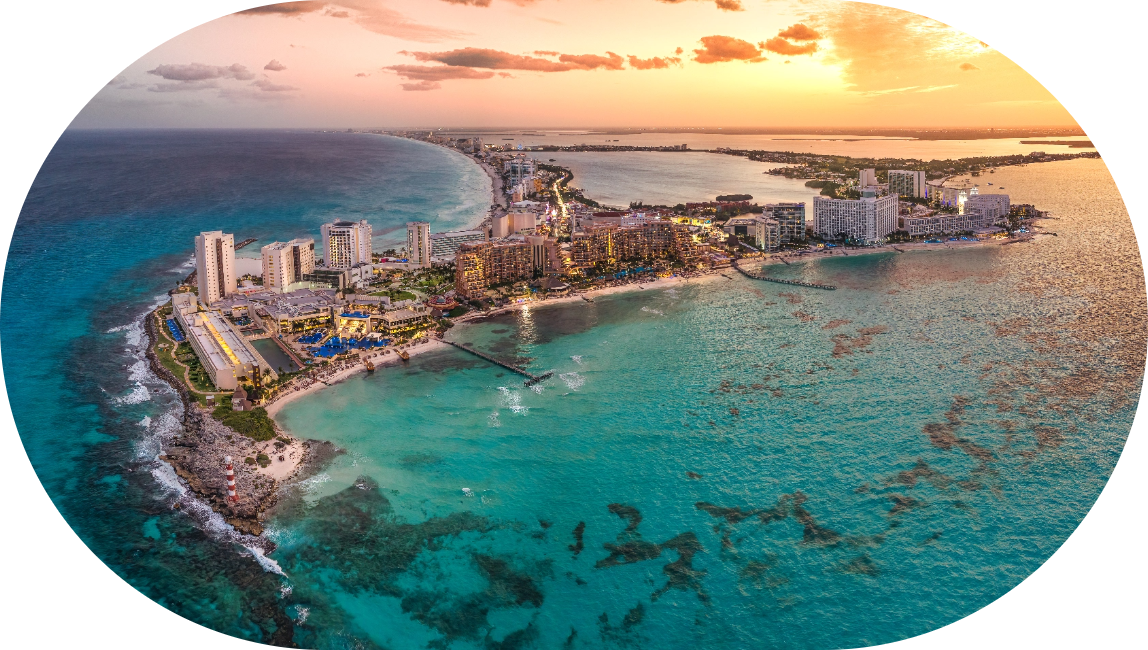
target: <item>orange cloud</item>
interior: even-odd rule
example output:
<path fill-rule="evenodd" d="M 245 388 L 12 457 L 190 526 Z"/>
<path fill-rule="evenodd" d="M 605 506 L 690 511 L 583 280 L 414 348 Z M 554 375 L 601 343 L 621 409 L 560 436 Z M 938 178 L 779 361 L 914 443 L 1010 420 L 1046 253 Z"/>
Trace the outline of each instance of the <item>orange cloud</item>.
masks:
<path fill-rule="evenodd" d="M 371 32 L 417 42 L 434 42 L 466 36 L 464 32 L 441 28 L 412 21 L 400 12 L 381 5 L 373 0 L 332 0 L 328 2 L 305 0 L 306 1 L 284 3 L 253 8 L 234 14 L 240 16 L 267 16 L 294 17 L 322 11 L 324 15 L 336 18 L 351 18 L 355 23 Z"/>
<path fill-rule="evenodd" d="M 677 57 L 654 57 L 647 59 L 643 59 L 629 54 L 628 59 L 630 67 L 637 70 L 664 69 L 674 65 L 681 65 L 681 59 Z"/>
<path fill-rule="evenodd" d="M 797 23 L 779 32 L 778 36 L 789 40 L 802 41 L 816 40 L 821 38 L 821 34 L 818 32 L 801 23 Z"/>
<path fill-rule="evenodd" d="M 811 42 L 800 45 L 793 44 L 781 37 L 776 37 L 758 45 L 764 50 L 787 56 L 810 54 L 817 51 L 819 45 L 815 42 Z"/>
<path fill-rule="evenodd" d="M 538 50 L 533 52 L 534 55 L 541 56 L 557 57 L 560 53 L 556 51 Z"/>
<path fill-rule="evenodd" d="M 749 62 L 760 62 L 766 60 L 757 46 L 749 42 L 729 36 L 715 35 L 700 38 L 703 48 L 694 50 L 695 55 L 694 60 L 699 63 L 707 64 L 739 60 Z"/>
<path fill-rule="evenodd" d="M 444 52 L 413 52 L 403 51 L 399 53 L 412 56 L 420 62 L 436 62 L 448 65 L 499 70 L 518 70 L 548 72 L 559 72 L 571 70 L 573 66 L 540 58 L 513 54 L 492 49 L 468 47 Z"/>
<path fill-rule="evenodd" d="M 382 68 L 396 73 L 403 78 L 414 81 L 438 81 L 460 79 L 488 79 L 494 76 L 495 72 L 477 70 L 473 68 L 453 66 L 394 65 Z"/>
<path fill-rule="evenodd" d="M 404 91 L 426 91 L 441 89 L 441 83 L 430 81 L 421 81 L 414 83 L 404 83 L 400 85 Z"/>
<path fill-rule="evenodd" d="M 622 57 L 612 52 L 608 52 L 606 57 L 591 54 L 577 55 L 562 54 L 558 57 L 560 62 L 569 64 L 578 69 L 590 70 L 600 68 L 610 70 L 623 70 L 623 61 Z"/>
<path fill-rule="evenodd" d="M 607 56 L 588 54 L 578 55 L 560 54 L 558 62 L 543 58 L 513 54 L 493 49 L 468 47 L 444 52 L 417 52 L 403 51 L 399 53 L 411 56 L 421 62 L 436 62 L 451 66 L 488 69 L 493 70 L 517 70 L 543 72 L 562 72 L 574 70 L 590 70 L 595 69 L 622 70 L 624 58 L 612 52 L 607 52 Z"/>
<path fill-rule="evenodd" d="M 287 69 L 286 66 L 281 63 L 276 59 L 272 59 L 269 63 L 264 66 L 264 70 L 277 71 L 282 71 Z"/>
<path fill-rule="evenodd" d="M 718 9 L 725 11 L 744 11 L 744 8 L 740 0 L 715 0 L 715 4 Z M 679 4 L 688 0 L 656 0 L 666 4 Z"/>

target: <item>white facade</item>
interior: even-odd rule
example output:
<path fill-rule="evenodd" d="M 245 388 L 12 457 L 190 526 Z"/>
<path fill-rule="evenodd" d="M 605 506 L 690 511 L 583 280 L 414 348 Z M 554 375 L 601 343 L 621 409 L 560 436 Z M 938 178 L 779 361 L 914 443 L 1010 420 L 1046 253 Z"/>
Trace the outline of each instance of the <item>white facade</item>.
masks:
<path fill-rule="evenodd" d="M 410 262 L 425 268 L 431 267 L 431 238 L 428 222 L 407 222 L 407 255 Z"/>
<path fill-rule="evenodd" d="M 324 254 L 324 264 L 326 268 L 335 269 L 349 268 L 358 264 L 372 262 L 372 228 L 365 219 L 358 222 L 337 221 L 321 226 L 321 236 Z"/>
<path fill-rule="evenodd" d="M 516 186 L 532 179 L 536 171 L 536 165 L 535 161 L 520 154 L 509 160 L 504 163 L 504 172 L 509 175 L 509 186 Z"/>
<path fill-rule="evenodd" d="M 859 187 L 863 188 L 865 187 L 877 185 L 877 180 L 875 172 L 875 169 L 862 169 L 859 173 Z"/>
<path fill-rule="evenodd" d="M 173 308 L 177 321 L 186 334 L 188 341 L 214 384 L 221 390 L 233 390 L 239 385 L 240 377 L 255 383 L 257 374 L 260 378 L 276 379 L 277 375 L 243 335 L 219 312 L 211 311 L 195 312 L 194 300 L 176 299 L 177 294 L 173 298 Z"/>
<path fill-rule="evenodd" d="M 290 285 L 303 281 L 303 274 L 313 274 L 315 266 L 314 239 L 294 239 L 289 242 L 274 242 L 261 248 L 263 285 L 266 290 L 281 292 L 286 291 Z"/>
<path fill-rule="evenodd" d="M 225 234 L 220 231 L 202 232 L 195 240 L 195 249 L 197 280 L 199 292 L 199 300 L 206 306 L 235 293 L 237 286 L 235 272 L 234 234 Z"/>
<path fill-rule="evenodd" d="M 873 243 L 885 237 L 896 229 L 897 208 L 898 198 L 894 194 L 876 198 L 871 191 L 865 191 L 859 200 L 835 199 L 814 197 L 814 230 L 817 235 L 825 239 L 836 239 L 843 234 L 849 238 L 866 243 Z"/>
<path fill-rule="evenodd" d="M 487 240 L 486 232 L 481 230 L 468 230 L 433 234 L 430 236 L 432 257 L 440 259 L 449 259 L 455 256 L 460 246 L 465 243 L 481 243 Z"/>
<path fill-rule="evenodd" d="M 1010 200 L 1008 195 L 1000 194 L 978 194 L 969 195 L 964 204 L 964 213 L 975 216 L 981 227 L 988 227 L 1008 216 L 1010 209 Z"/>
<path fill-rule="evenodd" d="M 759 216 L 754 219 L 752 232 L 753 232 L 758 250 L 765 252 L 775 252 L 779 249 L 781 241 L 781 227 L 778 221 L 767 216 Z"/>
<path fill-rule="evenodd" d="M 890 193 L 900 196 L 925 198 L 927 191 L 925 171 L 888 170 L 888 184 Z"/>
<path fill-rule="evenodd" d="M 786 203 L 768 204 L 763 207 L 763 216 L 778 221 L 780 242 L 802 241 L 806 239 L 806 204 L 802 203 Z"/>

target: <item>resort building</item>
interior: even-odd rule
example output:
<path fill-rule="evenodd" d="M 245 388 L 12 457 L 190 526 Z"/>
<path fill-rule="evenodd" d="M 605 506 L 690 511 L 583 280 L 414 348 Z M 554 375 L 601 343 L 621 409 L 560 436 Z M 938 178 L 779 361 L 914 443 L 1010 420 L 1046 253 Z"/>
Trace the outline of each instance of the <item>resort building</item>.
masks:
<path fill-rule="evenodd" d="M 329 269 L 345 269 L 359 264 L 372 262 L 372 228 L 365 219 L 358 222 L 338 221 L 321 225 L 321 237 L 324 249 L 324 266 Z"/>
<path fill-rule="evenodd" d="M 837 199 L 814 197 L 814 233 L 824 239 L 833 240 L 845 238 L 868 244 L 878 242 L 896 229 L 897 217 L 898 197 L 892 194 L 877 198 L 873 189 L 862 190 L 862 198 L 857 200 Z"/>
<path fill-rule="evenodd" d="M 768 253 L 775 252 L 780 248 L 781 240 L 781 227 L 777 220 L 762 215 L 755 218 L 754 223 L 753 233 L 757 247 L 759 251 Z"/>
<path fill-rule="evenodd" d="M 488 288 L 492 286 L 531 278 L 533 274 L 533 260 L 531 247 L 527 242 L 521 240 L 495 240 L 478 244 L 463 244 L 456 255 L 456 277 L 455 288 L 457 293 L 464 298 L 471 299 L 481 297 Z"/>
<path fill-rule="evenodd" d="M 779 242 L 788 243 L 796 241 L 804 241 L 806 237 L 806 203 L 784 203 L 768 204 L 763 207 L 763 215 L 776 221 L 779 228 Z"/>
<path fill-rule="evenodd" d="M 491 238 L 496 239 L 501 239 L 506 237 L 511 233 L 509 223 L 509 217 L 505 214 L 493 216 L 491 220 Z"/>
<path fill-rule="evenodd" d="M 173 311 L 187 339 L 214 385 L 222 390 L 235 390 L 241 381 L 247 381 L 258 387 L 265 378 L 274 379 L 278 376 L 263 359 L 248 340 L 221 313 L 214 311 L 196 311 L 195 300 L 186 298 L 187 294 L 175 294 L 172 299 Z"/>
<path fill-rule="evenodd" d="M 978 194 L 970 195 L 966 200 L 964 206 L 964 213 L 970 215 L 978 221 L 981 227 L 989 227 L 1008 216 L 1010 212 L 1010 200 L 1008 195 L 1000 194 Z"/>
<path fill-rule="evenodd" d="M 430 309 L 422 304 L 415 304 L 408 307 L 383 313 L 381 319 L 381 328 L 388 334 L 400 334 L 417 328 L 430 319 Z"/>
<path fill-rule="evenodd" d="M 858 184 L 860 188 L 878 185 L 875 169 L 862 169 L 859 173 L 859 180 Z"/>
<path fill-rule="evenodd" d="M 536 162 L 532 159 L 527 158 L 524 154 L 519 154 L 504 163 L 504 171 L 509 177 L 509 181 L 508 185 L 512 187 L 523 184 L 524 182 L 532 179 L 536 172 Z"/>
<path fill-rule="evenodd" d="M 897 230 L 903 231 L 914 237 L 945 234 L 954 234 L 973 231 L 981 227 L 979 220 L 968 214 L 957 214 L 929 213 L 924 215 L 904 216 L 898 217 L 898 225 Z"/>
<path fill-rule="evenodd" d="M 208 306 L 236 292 L 234 241 L 234 234 L 225 234 L 220 231 L 202 232 L 195 240 L 195 254 L 197 279 L 200 301 Z"/>
<path fill-rule="evenodd" d="M 509 234 L 533 234 L 537 227 L 537 218 L 535 212 L 527 208 L 513 208 L 507 214 Z"/>
<path fill-rule="evenodd" d="M 277 334 L 287 334 L 304 331 L 320 327 L 326 327 L 332 325 L 332 313 L 337 304 L 334 290 L 303 289 L 286 294 L 270 294 L 258 309 L 254 310 L 254 318 L 264 329 Z"/>
<path fill-rule="evenodd" d="M 888 177 L 889 193 L 902 197 L 924 198 L 927 193 L 926 177 L 924 171 L 888 170 Z"/>
<path fill-rule="evenodd" d="M 486 232 L 481 230 L 469 230 L 467 231 L 460 231 L 440 233 L 430 235 L 432 258 L 445 260 L 454 258 L 459 248 L 466 243 L 481 243 L 487 240 Z"/>
<path fill-rule="evenodd" d="M 703 260 L 689 230 L 690 226 L 660 220 L 633 227 L 597 227 L 573 233 L 570 250 L 572 267 L 576 269 L 588 269 L 599 263 L 613 264 L 619 261 L 656 259 L 674 257 L 687 266 L 695 266 Z"/>
<path fill-rule="evenodd" d="M 407 255 L 410 262 L 424 268 L 429 268 L 431 264 L 431 237 L 429 229 L 430 223 L 417 221 L 407 223 Z M 369 257 L 364 261 L 368 263 L 371 261 Z"/>
<path fill-rule="evenodd" d="M 289 242 L 274 242 L 261 248 L 263 285 L 265 289 L 280 292 L 286 291 L 289 286 L 304 281 L 304 276 L 313 274 L 315 269 L 314 239 L 296 239 Z"/>
<path fill-rule="evenodd" d="M 525 238 L 531 249 L 532 266 L 534 270 L 545 274 L 553 270 L 561 270 L 562 266 L 557 239 L 538 235 L 530 235 Z"/>

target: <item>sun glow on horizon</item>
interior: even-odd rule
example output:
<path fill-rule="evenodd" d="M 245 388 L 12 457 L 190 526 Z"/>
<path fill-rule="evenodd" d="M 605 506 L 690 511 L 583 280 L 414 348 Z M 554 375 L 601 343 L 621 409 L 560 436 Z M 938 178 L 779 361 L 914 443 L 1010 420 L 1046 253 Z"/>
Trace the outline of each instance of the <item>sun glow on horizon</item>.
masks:
<path fill-rule="evenodd" d="M 141 57 L 101 91 L 75 120 L 76 128 L 399 126 L 438 124 L 451 126 L 570 125 L 599 128 L 628 123 L 654 127 L 707 124 L 730 127 L 842 128 L 847 126 L 922 128 L 1076 126 L 1067 112 L 1038 82 L 998 52 L 973 37 L 919 15 L 875 5 L 842 2 L 721 8 L 720 3 L 637 0 L 608 4 L 599 0 L 463 3 L 439 0 L 335 0 L 274 5 L 226 16 L 186 32 Z"/>

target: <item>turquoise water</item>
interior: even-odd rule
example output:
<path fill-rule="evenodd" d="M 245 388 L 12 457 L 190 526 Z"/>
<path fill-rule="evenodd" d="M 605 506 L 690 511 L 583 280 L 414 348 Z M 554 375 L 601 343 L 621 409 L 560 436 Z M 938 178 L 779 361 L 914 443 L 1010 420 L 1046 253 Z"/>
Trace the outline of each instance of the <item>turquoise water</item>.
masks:
<path fill-rule="evenodd" d="M 355 378 L 284 407 L 279 419 L 291 432 L 337 442 L 347 452 L 305 485 L 271 525 L 278 560 L 308 616 L 308 645 L 328 646 L 345 633 L 384 647 L 682 647 L 851 647 L 892 641 L 933 630 L 987 605 L 1035 570 L 1070 534 L 1101 491 L 1129 430 L 1143 372 L 1143 281 L 1129 222 L 1101 163 L 1080 161 L 998 173 L 1019 201 L 1032 200 L 1055 213 L 1045 227 L 1058 233 L 1034 243 L 949 251 L 852 256 L 771 269 L 771 273 L 839 285 L 839 292 L 798 289 L 734 277 L 599 298 L 595 303 L 532 308 L 456 331 L 456 338 L 556 377 L 529 390 L 519 377 L 453 349 L 416 357 L 409 366 Z"/>
<path fill-rule="evenodd" d="M 451 332 L 484 350 L 557 375 L 531 391 L 515 376 L 453 349 L 414 357 L 410 366 L 361 375 L 284 407 L 280 421 L 297 435 L 335 441 L 345 452 L 289 492 L 267 525 L 279 547 L 263 562 L 202 509 L 169 507 L 182 488 L 156 456 L 178 428 L 178 403 L 140 360 L 138 316 L 186 273 L 192 235 L 214 227 L 262 241 L 311 234 L 333 216 L 372 219 L 380 248 L 411 218 L 431 219 L 435 231 L 467 226 L 486 208 L 488 185 L 480 169 L 459 155 L 418 143 L 362 135 L 252 132 L 70 133 L 66 134 L 42 169 L 18 223 L 6 271 L 0 325 L 9 396 L 23 443 L 44 487 L 71 526 L 99 558 L 142 593 L 191 620 L 242 639 L 325 648 L 502 647 L 842 647 L 891 641 L 934 629 L 986 605 L 1028 575 L 1059 546 L 1091 506 L 1120 454 L 1141 386 L 1145 347 L 1143 272 L 1128 216 L 1101 161 L 1078 161 L 1013 168 L 996 173 L 1015 200 L 1055 211 L 1046 226 L 1059 234 L 1033 243 L 955 251 L 842 257 L 769 271 L 839 285 L 829 292 L 724 278 L 528 310 Z M 41 364 L 17 356 L 35 343 Z"/>

